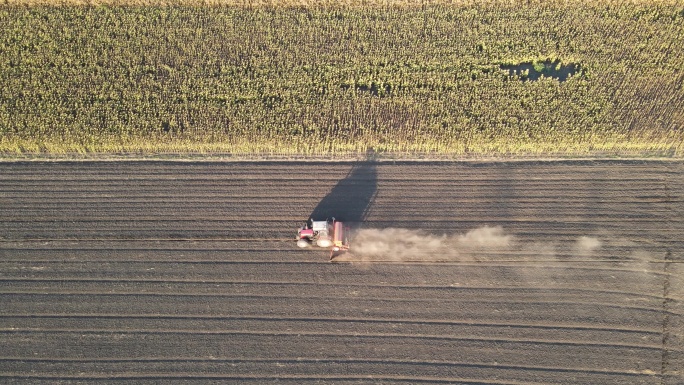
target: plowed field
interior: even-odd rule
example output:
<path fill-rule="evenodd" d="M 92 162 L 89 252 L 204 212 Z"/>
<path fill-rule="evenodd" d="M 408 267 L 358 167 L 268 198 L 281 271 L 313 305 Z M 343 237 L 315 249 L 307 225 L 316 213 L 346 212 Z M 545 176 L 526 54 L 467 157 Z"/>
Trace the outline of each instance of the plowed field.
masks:
<path fill-rule="evenodd" d="M 684 247 L 683 162 L 617 161 L 425 162 L 369 163 L 311 162 L 0 162 L 0 382 L 151 383 L 307 383 L 620 384 L 680 384 L 684 382 Z M 297 227 L 312 214 L 346 220 L 360 233 L 374 229 L 401 229 L 375 235 L 391 252 L 348 253 L 330 264 L 327 251 L 298 249 L 293 240 Z"/>

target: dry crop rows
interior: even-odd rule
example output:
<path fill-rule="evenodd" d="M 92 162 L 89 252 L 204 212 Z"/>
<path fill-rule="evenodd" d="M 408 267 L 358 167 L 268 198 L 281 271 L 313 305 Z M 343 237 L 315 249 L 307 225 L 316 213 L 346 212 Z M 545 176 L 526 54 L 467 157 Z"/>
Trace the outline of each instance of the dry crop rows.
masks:
<path fill-rule="evenodd" d="M 646 161 L 561 162 L 459 163 L 314 163 L 137 162 L 5 163 L 0 168 L 0 360 L 0 381 L 105 383 L 126 380 L 142 383 L 276 382 L 363 383 L 373 380 L 385 383 L 610 384 L 681 384 L 684 363 L 682 334 L 684 289 L 681 236 L 684 228 L 682 208 L 682 163 Z M 425 235 L 464 234 L 487 225 L 500 227 L 516 241 L 514 246 L 494 250 L 480 249 L 447 261 L 361 261 L 330 264 L 325 252 L 298 250 L 291 239 L 297 225 L 311 213 L 328 210 L 363 222 L 360 227 L 422 229 Z"/>

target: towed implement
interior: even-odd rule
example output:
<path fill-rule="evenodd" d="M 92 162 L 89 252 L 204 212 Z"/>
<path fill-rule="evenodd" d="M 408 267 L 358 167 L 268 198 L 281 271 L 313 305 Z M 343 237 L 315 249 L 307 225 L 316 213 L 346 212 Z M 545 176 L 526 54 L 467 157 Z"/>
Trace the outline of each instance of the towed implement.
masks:
<path fill-rule="evenodd" d="M 331 251 L 330 260 L 341 253 L 349 250 L 349 245 L 348 236 L 349 228 L 344 226 L 344 222 L 337 221 L 334 217 L 326 220 L 316 220 L 310 219 L 299 229 L 297 237 L 297 246 L 304 248 L 315 246 L 322 248 L 329 248 Z"/>

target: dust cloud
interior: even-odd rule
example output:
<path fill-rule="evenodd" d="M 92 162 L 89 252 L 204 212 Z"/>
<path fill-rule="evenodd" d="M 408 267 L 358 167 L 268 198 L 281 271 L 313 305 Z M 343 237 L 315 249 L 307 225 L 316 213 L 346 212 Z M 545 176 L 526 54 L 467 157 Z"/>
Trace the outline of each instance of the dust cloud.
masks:
<path fill-rule="evenodd" d="M 582 236 L 577 239 L 575 243 L 574 248 L 575 253 L 580 256 L 587 257 L 593 255 L 594 251 L 598 250 L 601 246 L 602 242 L 594 237 Z"/>
<path fill-rule="evenodd" d="M 357 260 L 422 261 L 462 261 L 539 259 L 555 260 L 576 257 L 591 257 L 596 255 L 605 244 L 600 238 L 589 236 L 579 236 L 575 240 L 563 243 L 548 241 L 524 241 L 507 232 L 500 226 L 483 226 L 464 233 L 450 234 L 434 234 L 418 229 L 396 228 L 374 229 L 359 229 L 352 238 L 351 259 Z"/>
<path fill-rule="evenodd" d="M 540 262 L 562 262 L 602 260 L 640 262 L 662 259 L 663 253 L 647 246 L 599 231 L 591 236 L 579 235 L 571 238 L 561 237 L 557 239 L 546 237 L 542 240 L 530 234 L 518 236 L 509 233 L 500 226 L 484 226 L 463 233 L 443 234 L 435 234 L 419 229 L 397 228 L 371 229 L 359 229 L 352 235 L 350 252 L 341 255 L 338 260 L 359 261 L 443 262 L 474 262 L 478 261 L 501 262 Z"/>
<path fill-rule="evenodd" d="M 504 251 L 514 245 L 515 241 L 513 236 L 505 233 L 502 227 L 498 226 L 494 227 L 485 226 L 470 231 L 464 234 L 444 235 L 429 234 L 424 231 L 401 228 L 371 229 L 362 229 L 357 232 L 353 240 L 353 254 L 362 259 L 381 259 L 403 261 L 409 260 L 436 261 L 468 260 L 473 258 L 473 254 L 491 251 L 496 252 Z"/>

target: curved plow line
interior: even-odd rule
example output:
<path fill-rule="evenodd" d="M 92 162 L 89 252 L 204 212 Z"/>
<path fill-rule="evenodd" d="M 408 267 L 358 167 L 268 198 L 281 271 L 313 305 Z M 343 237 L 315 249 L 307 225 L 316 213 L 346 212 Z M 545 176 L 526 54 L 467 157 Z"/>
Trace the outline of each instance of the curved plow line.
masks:
<path fill-rule="evenodd" d="M 549 263 L 565 264 L 580 263 L 652 263 L 656 264 L 665 263 L 684 263 L 684 260 L 678 261 L 674 261 L 662 259 L 658 260 L 624 259 L 583 259 L 569 260 L 547 259 L 524 260 L 506 259 L 493 259 L 489 260 L 456 262 L 447 260 L 443 261 L 436 260 L 434 261 L 429 261 L 417 259 L 411 260 L 373 259 L 343 259 L 339 260 L 333 260 L 334 263 L 347 264 L 360 264 L 367 263 L 390 264 L 435 265 L 478 266 L 502 263 L 507 265 L 514 264 L 524 264 Z M 583 267 L 562 267 L 566 269 L 607 270 L 623 270 L 621 269 Z M 635 272 L 643 272 L 643 270 L 632 270 Z M 659 274 L 655 270 L 653 274 Z M 544 266 L 546 267 L 553 268 L 553 266 Z"/>
<path fill-rule="evenodd" d="M 256 331 L 234 330 L 210 330 L 156 329 L 53 329 L 31 328 L 0 328 L 0 334 L 29 334 L 33 333 L 52 334 L 77 334 L 81 335 L 88 334 L 147 334 L 168 335 L 173 334 L 219 336 L 234 336 L 238 335 L 249 336 L 290 337 L 309 337 L 379 339 L 405 339 L 451 341 L 503 343 L 521 344 L 581 346 L 589 346 L 609 348 L 623 348 L 662 351 L 662 345 L 641 345 L 621 343 L 603 343 L 592 341 L 585 341 L 573 340 L 569 341 L 536 339 L 508 338 L 494 338 L 448 335 L 440 335 L 389 333 L 375 333 L 369 334 L 349 333 L 316 332 L 294 331 Z M 670 349 L 670 351 L 683 351 L 680 349 Z"/>
<path fill-rule="evenodd" d="M 521 290 L 542 292 L 557 291 L 568 293 L 573 292 L 599 293 L 632 296 L 638 296 L 662 300 L 663 297 L 646 293 L 626 292 L 622 291 L 587 289 L 572 287 L 561 288 L 557 287 L 538 287 L 502 286 L 498 287 L 484 286 L 436 285 L 397 285 L 385 283 L 376 284 L 360 283 L 322 282 L 270 281 L 249 281 L 206 279 L 199 280 L 183 279 L 156 279 L 98 278 L 27 278 L 20 277 L 9 278 L 0 278 L 0 282 L 51 282 L 62 283 L 67 282 L 114 283 L 167 283 L 190 284 L 214 284 L 237 285 L 302 286 L 325 286 L 336 287 L 343 286 L 352 287 L 375 288 L 418 289 L 482 290 L 488 291 L 499 290 Z"/>
<path fill-rule="evenodd" d="M 543 264 L 544 269 L 582 270 L 597 271 L 612 271 L 624 273 L 636 273 L 660 276 L 667 275 L 660 270 L 651 270 L 610 267 L 599 267 L 573 266 L 572 264 L 580 263 L 584 264 L 591 263 L 603 264 L 607 263 L 622 264 L 637 263 L 641 264 L 684 263 L 684 261 L 654 260 L 649 261 L 639 260 L 587 260 L 565 261 L 541 260 L 518 261 L 514 260 L 498 260 L 458 262 L 451 262 L 368 260 L 349 260 L 337 261 L 333 259 L 332 263 L 349 264 L 359 264 L 368 263 L 390 265 L 409 265 L 475 267 L 540 267 L 534 265 Z M 277 265 L 324 265 L 331 262 L 323 257 L 320 261 L 314 260 L 250 259 L 230 260 L 208 259 L 170 259 L 114 259 L 110 258 L 69 260 L 23 259 L 0 261 L 0 264 L 15 264 L 19 263 L 32 264 L 38 263 L 47 264 L 79 264 L 90 263 L 95 264 L 105 262 L 109 264 L 214 264 L 237 265 L 235 264 L 256 265 L 272 264 Z M 205 252 L 268 252 L 293 253 L 304 252 L 318 252 L 325 253 L 326 249 L 285 250 L 277 248 L 273 249 L 139 249 L 143 251 L 173 251 L 186 252 L 190 251 Z M 549 264 L 557 264 L 566 266 L 554 266 Z M 56 249 L 42 249 L 52 251 Z M 120 250 L 133 250 L 131 249 L 116 249 Z M 64 249 L 71 251 L 75 249 Z M 79 249 L 84 251 L 89 249 Z"/>
<path fill-rule="evenodd" d="M 463 320 L 459 321 L 432 319 L 386 318 L 358 317 L 338 317 L 334 318 L 324 317 L 285 317 L 275 316 L 211 315 L 139 314 L 80 314 L 2 314 L 0 318 L 66 318 L 87 319 L 91 318 L 112 319 L 192 320 L 251 321 L 271 321 L 314 322 L 376 323 L 385 324 L 399 323 L 404 324 L 422 324 L 483 327 L 512 327 L 528 329 L 565 329 L 591 331 L 624 332 L 660 335 L 661 329 L 651 330 L 627 328 L 619 325 L 607 327 L 593 326 L 589 325 L 551 324 L 530 324 L 494 322 L 486 322 L 471 320 Z"/>
<path fill-rule="evenodd" d="M 2 361 L 20 362 L 47 363 L 161 363 L 165 362 L 228 363 L 241 364 L 245 363 L 290 364 L 366 364 L 413 365 L 450 366 L 457 367 L 488 368 L 506 370 L 546 371 L 557 372 L 573 372 L 614 375 L 647 376 L 651 376 L 655 373 L 635 371 L 624 371 L 603 369 L 554 367 L 491 363 L 487 362 L 468 362 L 456 361 L 422 360 L 383 359 L 373 358 L 308 358 L 302 357 L 278 359 L 260 358 L 251 359 L 235 358 L 220 358 L 212 357 L 208 358 L 186 357 L 167 357 L 159 358 L 155 357 L 125 358 L 95 358 L 89 359 L 71 358 L 0 357 Z"/>
<path fill-rule="evenodd" d="M 262 375 L 210 374 L 186 373 L 171 374 L 165 373 L 135 374 L 105 374 L 71 375 L 38 374 L 10 373 L 0 373 L 0 378 L 15 379 L 54 380 L 105 380 L 109 379 L 124 380 L 148 380 L 152 379 L 163 380 L 231 380 L 235 381 L 244 380 L 268 380 L 337 381 L 398 381 L 412 383 L 436 383 L 472 385 L 544 385 L 544 383 L 494 380 L 490 379 L 485 380 L 453 377 L 427 377 L 380 375 L 290 375 L 283 374 L 275 375 Z"/>
<path fill-rule="evenodd" d="M 327 296 L 323 297 L 317 296 L 291 295 L 247 294 L 215 293 L 189 293 L 143 292 L 114 293 L 110 292 L 57 292 L 35 291 L 1 291 L 0 295 L 26 295 L 49 296 L 82 296 L 127 297 L 135 296 L 162 297 L 203 297 L 226 298 L 249 298 L 272 299 L 287 299 L 310 300 L 320 299 L 347 300 L 373 302 L 400 302 L 415 303 L 434 302 L 434 299 L 384 297 L 361 297 Z M 439 302 L 474 303 L 479 303 L 513 305 L 563 305 L 596 306 L 615 309 L 663 313 L 662 307 L 649 307 L 617 305 L 613 303 L 588 302 L 552 300 L 544 301 L 539 300 L 529 301 L 512 301 L 503 299 L 489 300 L 481 299 L 473 300 L 457 298 L 440 298 Z M 668 314 L 677 316 L 681 314 L 670 311 L 663 314 Z M 670 295 L 667 299 L 674 299 Z"/>

